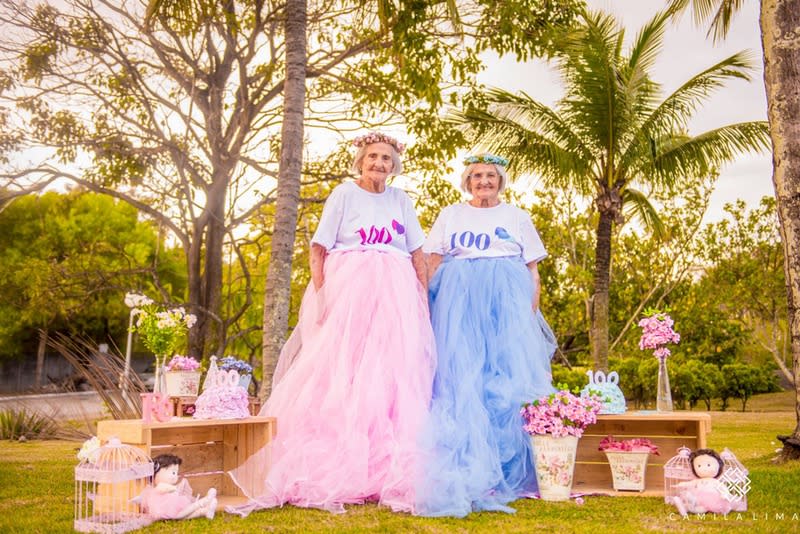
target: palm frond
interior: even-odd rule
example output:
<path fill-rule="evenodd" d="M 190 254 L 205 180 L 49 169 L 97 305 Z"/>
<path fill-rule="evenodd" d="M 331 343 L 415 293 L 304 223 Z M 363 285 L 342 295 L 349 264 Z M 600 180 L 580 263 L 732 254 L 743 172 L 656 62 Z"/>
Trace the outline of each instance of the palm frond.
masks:
<path fill-rule="evenodd" d="M 749 152 L 758 152 L 770 149 L 769 127 L 767 121 L 755 121 L 724 126 L 693 137 L 677 138 L 671 143 L 665 143 L 653 161 L 649 171 L 642 169 L 643 172 L 649 172 L 653 181 L 669 185 L 679 178 L 703 176 L 726 163 L 733 160 L 735 156 Z"/>
<path fill-rule="evenodd" d="M 654 206 L 650 203 L 645 194 L 635 189 L 628 187 L 623 192 L 622 198 L 623 204 L 623 211 L 626 219 L 634 218 L 640 221 L 645 228 L 652 232 L 653 236 L 660 240 L 666 238 L 666 232 L 665 227 Z"/>
<path fill-rule="evenodd" d="M 658 55 L 662 49 L 664 35 L 667 23 L 671 14 L 667 11 L 658 13 L 640 29 L 635 38 L 629 54 L 628 63 L 628 68 L 640 75 L 645 75 L 653 66 Z"/>
<path fill-rule="evenodd" d="M 731 79 L 749 79 L 748 71 L 752 69 L 752 58 L 747 52 L 739 52 L 706 69 L 683 84 L 657 106 L 644 120 L 627 146 L 620 160 L 620 167 L 623 172 L 629 168 L 633 168 L 643 160 L 651 159 L 653 141 L 668 136 L 675 132 L 685 130 L 690 119 L 701 103 L 709 98 L 713 91 L 724 86 L 725 82 Z"/>
<path fill-rule="evenodd" d="M 675 14 L 679 14 L 691 5 L 694 23 L 698 26 L 710 19 L 709 28 L 706 35 L 712 37 L 713 42 L 718 42 L 724 39 L 728 34 L 733 17 L 740 11 L 744 3 L 744 0 L 672 0 L 668 7 L 668 11 Z"/>
<path fill-rule="evenodd" d="M 525 127 L 496 113 L 473 108 L 466 111 L 450 111 L 445 120 L 455 126 L 466 130 L 474 149 L 511 156 L 508 168 L 510 175 L 538 174 L 549 184 L 558 184 L 562 186 L 571 186 L 581 191 L 586 191 L 591 185 L 586 176 L 591 173 L 592 159 L 585 160 L 574 150 L 566 149 L 553 139 Z"/>

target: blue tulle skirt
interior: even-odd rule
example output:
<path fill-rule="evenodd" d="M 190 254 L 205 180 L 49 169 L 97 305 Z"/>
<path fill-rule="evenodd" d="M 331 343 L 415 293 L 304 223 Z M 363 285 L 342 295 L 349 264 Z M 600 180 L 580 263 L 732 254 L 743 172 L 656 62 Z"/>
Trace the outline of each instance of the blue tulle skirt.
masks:
<path fill-rule="evenodd" d="M 433 327 L 437 344 L 438 360 L 429 419 L 421 432 L 420 447 L 424 455 L 417 481 L 415 514 L 427 516 L 463 516 L 479 510 L 514 512 L 506 503 L 537 491 L 530 439 L 521 426 L 520 404 L 553 392 L 550 361 L 556 346 L 553 334 L 540 312 L 531 313 L 533 285 L 530 273 L 521 258 L 503 257 L 445 261 L 432 279 L 429 292 Z"/>

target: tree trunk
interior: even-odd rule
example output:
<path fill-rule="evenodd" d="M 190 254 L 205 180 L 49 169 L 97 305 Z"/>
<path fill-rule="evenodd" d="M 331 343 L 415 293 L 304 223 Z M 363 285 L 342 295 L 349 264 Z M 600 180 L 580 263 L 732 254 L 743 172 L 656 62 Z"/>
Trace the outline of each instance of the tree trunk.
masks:
<path fill-rule="evenodd" d="M 48 331 L 46 328 L 39 330 L 39 342 L 37 352 L 34 387 L 38 389 L 42 386 L 42 380 L 48 335 Z"/>
<path fill-rule="evenodd" d="M 594 288 L 590 309 L 590 334 L 591 350 L 595 369 L 608 372 L 609 323 L 609 287 L 612 243 L 611 243 L 613 223 L 615 216 L 612 211 L 601 209 L 596 235 L 596 242 Z"/>
<path fill-rule="evenodd" d="M 795 382 L 796 426 L 792 437 L 795 444 L 800 440 L 800 349 L 800 94 L 797 89 L 800 84 L 800 41 L 797 37 L 797 29 L 800 25 L 800 0 L 761 0 L 761 30 L 764 55 L 764 74 L 768 107 L 768 116 L 773 147 L 773 180 L 776 196 L 782 242 L 784 246 L 789 325 Z"/>
<path fill-rule="evenodd" d="M 303 145 L 306 63 L 306 0 L 287 0 L 286 7 L 285 34 L 286 38 L 286 71 L 284 87 L 284 111 L 281 135 L 281 145 L 274 228 L 271 245 L 271 253 L 265 288 L 264 303 L 262 349 L 263 376 L 259 396 L 264 400 L 270 394 L 274 369 L 288 328 L 288 319 L 290 304 L 291 277 L 300 190 Z"/>

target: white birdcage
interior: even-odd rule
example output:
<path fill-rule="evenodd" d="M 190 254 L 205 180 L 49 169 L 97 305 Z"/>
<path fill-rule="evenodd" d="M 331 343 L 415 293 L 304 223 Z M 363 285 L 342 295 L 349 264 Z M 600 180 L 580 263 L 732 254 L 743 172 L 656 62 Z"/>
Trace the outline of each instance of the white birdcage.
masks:
<path fill-rule="evenodd" d="M 141 450 L 121 443 L 117 438 L 112 438 L 107 444 L 94 450 L 75 469 L 75 490 L 74 529 L 80 532 L 120 533 L 142 528 L 153 522 L 152 518 L 141 512 L 140 506 L 135 500 L 149 483 L 154 471 L 154 465 L 148 456 Z"/>
<path fill-rule="evenodd" d="M 672 505 L 674 498 L 678 496 L 680 492 L 680 488 L 678 484 L 695 478 L 689 459 L 691 450 L 686 447 L 679 447 L 677 455 L 673 457 L 664 464 L 664 497 L 666 503 Z"/>
<path fill-rule="evenodd" d="M 742 512 L 747 510 L 747 494 L 750 488 L 749 472 L 744 466 L 727 447 L 720 454 L 724 465 L 722 474 L 720 479 L 726 486 L 731 497 L 732 511 Z"/>

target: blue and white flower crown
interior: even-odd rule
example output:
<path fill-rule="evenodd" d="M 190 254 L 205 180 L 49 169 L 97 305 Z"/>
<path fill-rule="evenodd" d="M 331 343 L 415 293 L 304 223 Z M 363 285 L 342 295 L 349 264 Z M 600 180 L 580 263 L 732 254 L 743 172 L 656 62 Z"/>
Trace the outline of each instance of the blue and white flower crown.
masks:
<path fill-rule="evenodd" d="M 499 165 L 505 167 L 509 164 L 508 159 L 498 156 L 490 154 L 483 154 L 479 155 L 475 155 L 469 156 L 463 160 L 463 164 L 467 165 L 479 163 L 492 164 Z"/>

